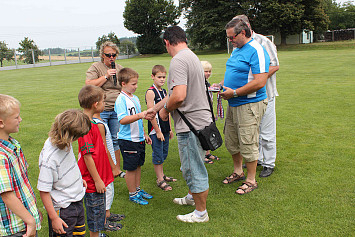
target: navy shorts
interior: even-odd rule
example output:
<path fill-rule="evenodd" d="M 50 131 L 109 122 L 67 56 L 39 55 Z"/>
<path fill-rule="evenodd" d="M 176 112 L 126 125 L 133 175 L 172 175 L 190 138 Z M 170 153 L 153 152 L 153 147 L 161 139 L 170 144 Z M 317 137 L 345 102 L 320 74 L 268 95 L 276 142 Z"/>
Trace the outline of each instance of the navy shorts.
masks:
<path fill-rule="evenodd" d="M 118 141 L 121 149 L 121 153 L 123 158 L 123 168 L 124 170 L 133 171 L 144 164 L 145 160 L 145 142 L 134 142 L 126 140 L 119 139 Z"/>
<path fill-rule="evenodd" d="M 84 198 L 85 202 L 88 229 L 92 232 L 94 232 L 103 231 L 104 229 L 105 220 L 106 216 L 106 194 L 104 193 L 100 193 L 94 192 L 96 193 L 86 193 Z"/>
<path fill-rule="evenodd" d="M 50 218 L 48 218 L 49 232 L 49 237 L 66 236 L 73 236 L 73 232 L 75 236 L 80 236 L 85 237 L 85 213 L 83 205 L 83 201 L 82 200 L 80 201 L 71 203 L 67 208 L 61 208 L 61 209 L 57 211 L 58 216 L 68 225 L 68 229 L 64 227 L 64 232 L 65 230 L 66 234 L 60 235 L 53 231 L 52 224 Z"/>

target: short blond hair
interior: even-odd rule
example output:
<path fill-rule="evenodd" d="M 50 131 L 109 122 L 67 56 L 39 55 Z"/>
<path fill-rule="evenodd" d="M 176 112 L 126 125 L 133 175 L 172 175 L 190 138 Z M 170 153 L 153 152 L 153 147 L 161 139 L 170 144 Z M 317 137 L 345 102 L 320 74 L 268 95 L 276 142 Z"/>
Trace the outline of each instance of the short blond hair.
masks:
<path fill-rule="evenodd" d="M 71 143 L 81 137 L 85 135 L 90 131 L 91 127 L 91 122 L 88 116 L 81 111 L 76 109 L 69 109 L 57 115 L 49 133 L 49 137 L 52 144 L 62 150 L 65 149 L 69 149 Z"/>
<path fill-rule="evenodd" d="M 211 63 L 210 63 L 207 61 L 201 61 L 201 63 L 203 67 L 204 71 L 207 70 L 212 70 L 212 66 Z"/>
<path fill-rule="evenodd" d="M 11 96 L 3 94 L 0 94 L 0 117 L 4 119 L 6 119 L 12 113 L 15 108 L 20 108 L 21 104 L 17 99 Z"/>
<path fill-rule="evenodd" d="M 107 42 L 102 43 L 100 47 L 100 51 L 99 54 L 100 52 L 101 62 L 105 61 L 104 60 L 104 51 L 105 47 L 109 47 L 116 51 L 117 56 L 119 54 L 119 50 L 116 44 L 110 41 L 105 41 Z"/>
<path fill-rule="evenodd" d="M 101 101 L 105 94 L 104 95 L 104 90 L 100 87 L 92 85 L 85 85 L 80 91 L 78 95 L 78 98 L 80 106 L 85 109 L 91 109 L 93 104 Z"/>

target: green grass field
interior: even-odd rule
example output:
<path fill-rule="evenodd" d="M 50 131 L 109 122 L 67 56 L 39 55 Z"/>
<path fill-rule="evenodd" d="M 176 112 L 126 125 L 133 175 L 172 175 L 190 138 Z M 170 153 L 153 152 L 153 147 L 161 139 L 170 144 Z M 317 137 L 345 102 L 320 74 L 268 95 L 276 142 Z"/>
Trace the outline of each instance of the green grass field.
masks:
<path fill-rule="evenodd" d="M 115 182 L 116 196 L 111 210 L 116 213 L 124 213 L 127 217 L 123 222 L 124 228 L 116 233 L 109 233 L 110 236 L 309 236 L 354 236 L 355 230 L 355 148 L 354 144 L 355 112 L 355 45 L 353 40 L 349 46 L 335 45 L 313 48 L 309 45 L 306 49 L 303 45 L 288 50 L 283 48 L 279 52 L 280 70 L 277 74 L 279 96 L 276 101 L 277 119 L 277 138 L 278 152 L 275 172 L 271 177 L 262 179 L 257 177 L 259 188 L 252 193 L 242 196 L 233 193 L 241 183 L 222 185 L 221 180 L 232 172 L 232 160 L 224 145 L 213 153 L 222 158 L 213 165 L 207 165 L 210 182 L 210 190 L 207 206 L 211 221 L 203 224 L 189 224 L 178 222 L 175 215 L 192 212 L 194 207 L 174 205 L 172 198 L 185 196 L 188 190 L 179 170 L 180 165 L 176 137 L 171 142 L 169 156 L 164 166 L 166 174 L 178 178 L 178 182 L 172 184 L 173 191 L 164 192 L 155 186 L 155 175 L 151 159 L 151 148 L 147 145 L 146 162 L 142 169 L 142 187 L 155 197 L 148 206 L 139 206 L 128 201 L 128 193 L 124 180 L 118 178 Z M 38 157 L 54 117 L 59 113 L 69 108 L 79 108 L 77 95 L 84 83 L 86 71 L 91 64 L 69 65 L 35 68 L 0 72 L 0 93 L 9 94 L 19 99 L 22 104 L 21 113 L 23 120 L 18 134 L 13 134 L 21 143 L 30 166 L 29 175 L 37 196 L 40 209 L 45 214 L 36 186 L 38 175 Z M 170 55 L 140 57 L 119 61 L 124 67 L 133 67 L 140 75 L 137 94 L 144 108 L 144 92 L 151 84 L 150 73 L 153 65 L 161 64 L 169 68 Z M 228 54 L 223 53 L 199 53 L 200 60 L 209 60 L 213 66 L 212 82 L 219 82 L 223 77 Z M 45 217 L 39 236 L 48 236 L 47 218 Z M 217 120 L 218 127 L 222 132 L 223 120 Z M 73 146 L 77 154 L 77 144 Z"/>

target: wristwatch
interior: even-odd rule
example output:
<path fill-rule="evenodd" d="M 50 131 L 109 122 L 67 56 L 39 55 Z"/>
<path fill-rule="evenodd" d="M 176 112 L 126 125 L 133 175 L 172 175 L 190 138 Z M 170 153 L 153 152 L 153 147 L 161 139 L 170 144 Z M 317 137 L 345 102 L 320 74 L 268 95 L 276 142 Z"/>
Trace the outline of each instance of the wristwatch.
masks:
<path fill-rule="evenodd" d="M 173 112 L 171 111 L 168 109 L 167 108 L 167 103 L 164 104 L 164 109 L 169 113 Z"/>
<path fill-rule="evenodd" d="M 238 97 L 238 94 L 236 92 L 236 88 L 233 92 L 233 96 L 234 98 Z"/>
<path fill-rule="evenodd" d="M 106 80 L 108 80 L 110 79 L 105 75 L 104 76 Z"/>

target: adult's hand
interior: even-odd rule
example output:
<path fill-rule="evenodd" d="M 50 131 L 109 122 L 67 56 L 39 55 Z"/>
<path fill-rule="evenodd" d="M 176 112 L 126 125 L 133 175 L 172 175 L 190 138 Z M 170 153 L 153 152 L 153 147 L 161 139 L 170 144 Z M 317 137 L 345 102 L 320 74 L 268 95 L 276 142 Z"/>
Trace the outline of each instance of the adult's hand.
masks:
<path fill-rule="evenodd" d="M 155 118 L 156 114 L 156 113 L 153 108 L 150 108 L 146 110 L 146 114 L 144 118 L 144 119 L 149 120 L 151 120 Z"/>
<path fill-rule="evenodd" d="M 223 86 L 224 91 L 220 93 L 220 95 L 223 99 L 227 100 L 233 98 L 234 90 L 228 87 Z"/>

